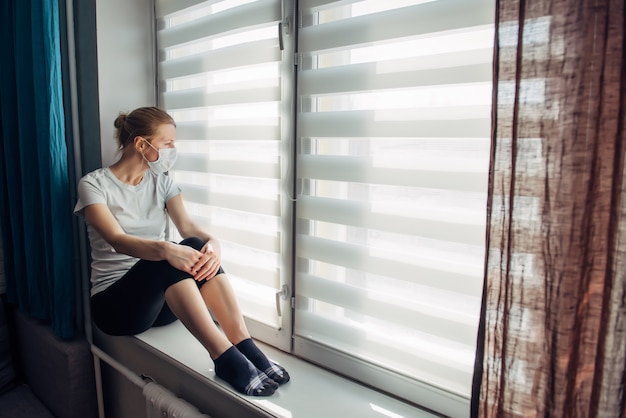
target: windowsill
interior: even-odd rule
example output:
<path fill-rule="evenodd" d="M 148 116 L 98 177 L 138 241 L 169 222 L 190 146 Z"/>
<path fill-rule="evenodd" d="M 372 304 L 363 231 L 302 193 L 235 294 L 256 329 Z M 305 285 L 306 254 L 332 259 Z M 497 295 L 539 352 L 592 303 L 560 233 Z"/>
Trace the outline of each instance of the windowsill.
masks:
<path fill-rule="evenodd" d="M 246 396 L 237 393 L 227 384 L 214 376 L 213 363 L 205 350 L 197 340 L 178 321 L 170 325 L 151 329 L 135 337 L 105 337 L 114 339 L 119 343 L 125 338 L 129 341 L 138 340 L 147 346 L 143 350 L 154 355 L 171 369 L 156 380 L 159 383 L 176 392 L 184 391 L 180 382 L 168 384 L 166 376 L 174 378 L 182 371 L 195 379 L 195 385 L 199 382 L 233 402 L 243 404 L 252 415 L 292 418 L 327 417 L 356 417 L 360 418 L 403 417 L 431 418 L 436 416 L 420 409 L 311 364 L 296 357 L 261 343 L 259 345 L 268 357 L 284 366 L 290 373 L 292 380 L 279 388 L 273 396 L 261 398 Z M 118 353 L 129 351 L 127 346 Z M 203 392 L 194 386 L 193 390 Z M 124 359 L 116 359 L 125 364 Z M 222 416 L 214 412 L 212 416 Z M 196 405 L 203 411 L 202 405 Z M 130 369 L 138 369 L 131 365 Z M 194 404 L 194 400 L 186 399 Z"/>

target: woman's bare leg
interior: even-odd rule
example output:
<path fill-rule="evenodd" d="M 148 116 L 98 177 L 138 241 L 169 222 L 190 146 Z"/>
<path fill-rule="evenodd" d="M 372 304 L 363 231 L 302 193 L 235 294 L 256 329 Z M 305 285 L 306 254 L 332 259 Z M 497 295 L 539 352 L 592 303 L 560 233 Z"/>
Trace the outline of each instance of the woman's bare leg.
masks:
<path fill-rule="evenodd" d="M 238 303 L 233 289 L 226 275 L 227 274 L 220 274 L 208 280 L 199 290 L 205 303 L 212 313 L 231 343 L 237 344 L 245 339 L 250 338 L 250 335 L 245 324 L 241 310 Z"/>
<path fill-rule="evenodd" d="M 167 288 L 165 294 L 166 302 L 175 315 L 208 351 L 215 365 L 215 372 L 217 376 L 225 380 L 241 393 L 254 396 L 268 396 L 273 394 L 278 385 L 264 374 L 259 372 L 251 362 L 243 354 L 239 352 L 219 329 L 213 321 L 202 295 L 198 290 L 197 284 L 193 279 L 189 278 L 176 283 Z"/>
<path fill-rule="evenodd" d="M 164 294 L 168 305 L 175 315 L 208 351 L 212 359 L 219 357 L 224 352 L 231 347 L 231 344 L 215 324 L 211 316 L 194 280 L 190 278 L 179 282 L 169 287 Z"/>
<path fill-rule="evenodd" d="M 269 360 L 261 351 L 252 340 L 245 324 L 241 310 L 239 306 L 233 289 L 225 273 L 212 278 L 200 288 L 202 296 L 207 306 L 211 311 L 224 331 L 229 341 L 235 345 L 239 351 L 245 355 L 257 368 L 270 378 L 279 384 L 287 383 L 290 379 L 289 375 L 283 367 Z"/>

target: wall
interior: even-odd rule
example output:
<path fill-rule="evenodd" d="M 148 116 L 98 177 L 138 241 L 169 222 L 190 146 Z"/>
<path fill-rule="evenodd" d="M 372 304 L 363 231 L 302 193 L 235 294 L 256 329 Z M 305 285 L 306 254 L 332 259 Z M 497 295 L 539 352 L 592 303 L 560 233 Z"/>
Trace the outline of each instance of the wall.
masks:
<path fill-rule="evenodd" d="M 102 161 L 103 167 L 112 164 L 117 158 L 113 123 L 120 111 L 129 111 L 141 106 L 156 105 L 155 63 L 153 19 L 153 0 L 96 0 L 98 77 L 100 116 L 100 130 Z"/>
<path fill-rule="evenodd" d="M 111 165 L 119 157 L 114 137 L 114 128 L 113 123 L 120 111 L 129 111 L 141 106 L 156 105 L 154 36 L 153 23 L 153 0 L 94 0 L 96 8 L 97 68 L 101 166 Z M 102 362 L 102 382 L 105 410 L 108 416 L 123 418 L 128 417 L 145 416 L 145 402 L 139 389 L 134 386 L 124 377 Z M 89 152 L 91 146 L 88 138 L 82 138 L 84 152 Z M 83 131 L 82 136 L 89 135 Z M 78 3 L 84 0 L 73 0 Z"/>

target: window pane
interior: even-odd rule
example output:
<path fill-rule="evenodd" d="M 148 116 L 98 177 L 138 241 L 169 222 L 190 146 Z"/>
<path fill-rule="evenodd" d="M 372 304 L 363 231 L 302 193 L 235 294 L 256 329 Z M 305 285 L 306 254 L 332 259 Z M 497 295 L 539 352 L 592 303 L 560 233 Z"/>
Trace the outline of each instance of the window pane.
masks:
<path fill-rule="evenodd" d="M 298 197 L 296 203 L 296 348 L 316 362 L 328 361 L 318 354 L 337 352 L 349 360 L 333 365 L 340 371 L 447 415 L 457 415 L 468 408 L 484 271 L 487 180 L 490 153 L 491 69 L 493 42 L 493 5 L 487 1 L 302 1 L 302 29 L 299 35 L 298 112 Z M 387 370 L 380 382 L 369 381 L 364 366 Z M 460 402 L 451 406 L 435 401 L 441 394 Z"/>
<path fill-rule="evenodd" d="M 289 207 L 280 197 L 289 181 L 281 167 L 284 163 L 282 66 L 277 27 L 282 17 L 280 0 L 229 0 L 200 2 L 192 7 L 180 9 L 175 0 L 157 1 L 159 62 L 159 103 L 167 109 L 177 122 L 177 143 L 179 158 L 172 175 L 181 188 L 186 207 L 195 219 L 219 238 L 222 244 L 222 264 L 234 287 L 253 336 L 267 340 L 284 349 L 290 348 L 290 319 L 280 315 L 275 294 L 290 280 L 287 266 L 292 256 L 285 249 L 289 241 L 283 218 L 289 217 Z"/>

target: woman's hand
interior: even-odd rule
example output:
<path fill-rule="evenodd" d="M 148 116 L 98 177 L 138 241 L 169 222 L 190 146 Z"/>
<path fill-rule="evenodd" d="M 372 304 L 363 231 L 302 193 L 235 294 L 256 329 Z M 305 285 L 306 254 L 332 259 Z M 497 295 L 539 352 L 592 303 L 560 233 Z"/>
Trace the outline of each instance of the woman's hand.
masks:
<path fill-rule="evenodd" d="M 211 278 L 215 275 L 221 265 L 220 258 L 221 250 L 219 241 L 206 232 L 190 218 L 184 206 L 181 194 L 178 194 L 166 202 L 166 208 L 169 216 L 172 220 L 180 234 L 183 238 L 194 237 L 199 237 L 207 242 L 199 252 L 200 256 L 192 260 L 193 262 L 189 269 L 182 270 L 192 273 L 194 279 L 199 281 L 204 279 Z M 214 247 L 208 242 L 213 242 Z"/>
<path fill-rule="evenodd" d="M 194 275 L 194 279 L 198 281 L 211 278 L 216 274 L 221 264 L 220 260 L 210 243 L 208 241 L 203 247 L 200 252 L 202 254 L 200 258 L 192 268 L 192 272 Z"/>
<path fill-rule="evenodd" d="M 190 274 L 197 282 L 207 278 L 213 277 L 219 268 L 220 261 L 208 242 L 199 252 L 191 247 L 184 245 L 172 244 L 167 252 L 166 260 L 174 267 Z"/>

